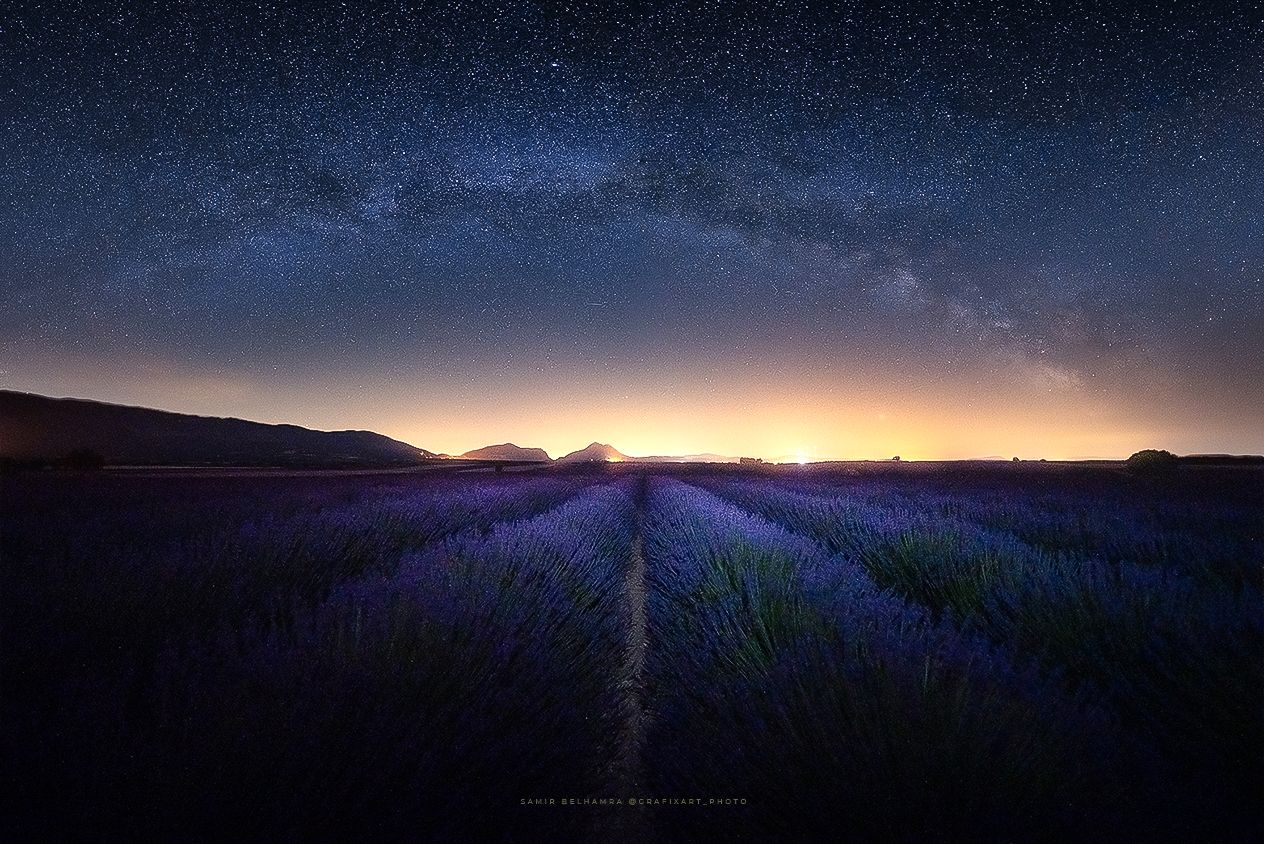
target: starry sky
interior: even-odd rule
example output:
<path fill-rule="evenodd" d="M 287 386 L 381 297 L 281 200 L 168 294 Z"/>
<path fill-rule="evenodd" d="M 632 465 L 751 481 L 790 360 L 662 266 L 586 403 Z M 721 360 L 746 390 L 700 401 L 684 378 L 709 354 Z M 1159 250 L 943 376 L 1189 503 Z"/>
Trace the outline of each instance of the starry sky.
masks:
<path fill-rule="evenodd" d="M 506 439 L 561 454 L 599 439 L 632 454 L 711 452 L 779 457 L 1123 456 L 1145 446 L 1184 452 L 1264 452 L 1264 14 L 1260 3 L 983 2 L 979 3 L 505 2 L 347 3 L 9 3 L 0 27 L 0 387 L 327 428 L 369 428 L 449 454 Z"/>

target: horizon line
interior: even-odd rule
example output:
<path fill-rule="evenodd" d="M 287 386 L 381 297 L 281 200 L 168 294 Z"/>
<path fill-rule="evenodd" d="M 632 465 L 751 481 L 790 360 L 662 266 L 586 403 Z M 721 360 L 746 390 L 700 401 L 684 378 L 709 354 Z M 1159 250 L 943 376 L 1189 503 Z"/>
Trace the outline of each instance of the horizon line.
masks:
<path fill-rule="evenodd" d="M 768 465 L 803 465 L 848 462 L 885 463 L 908 462 L 926 463 L 937 462 L 1116 462 L 1127 460 L 1130 455 L 1038 456 L 1002 455 L 954 456 L 824 456 L 804 459 L 806 455 L 779 454 L 771 457 L 754 453 L 724 454 L 707 450 L 677 453 L 663 452 L 645 455 L 630 454 L 597 438 L 556 458 L 544 447 L 518 445 L 513 439 L 479 446 L 455 453 L 439 450 L 366 427 L 350 428 L 324 428 L 292 422 L 268 422 L 237 416 L 179 411 L 145 405 L 66 395 L 53 395 L 12 388 L 0 388 L 0 392 L 57 401 L 81 402 L 197 418 L 239 421 L 258 425 L 294 427 L 325 433 L 361 432 L 374 434 L 431 454 L 437 459 L 462 459 L 463 455 L 472 451 L 505 446 L 543 452 L 551 464 L 595 445 L 613 449 L 622 456 L 639 461 L 650 461 L 662 457 L 664 462 L 735 463 L 743 459 L 756 460 Z M 1177 455 L 1183 457 L 1208 458 L 1213 457 L 1236 458 L 1264 457 L 1260 454 L 1223 451 L 1200 451 Z M 684 459 L 704 455 L 724 459 L 689 461 Z M 497 458 L 465 458 L 495 462 Z M 1150 444 L 1132 452 L 1156 448 Z M 591 462 L 621 462 L 616 460 Z"/>

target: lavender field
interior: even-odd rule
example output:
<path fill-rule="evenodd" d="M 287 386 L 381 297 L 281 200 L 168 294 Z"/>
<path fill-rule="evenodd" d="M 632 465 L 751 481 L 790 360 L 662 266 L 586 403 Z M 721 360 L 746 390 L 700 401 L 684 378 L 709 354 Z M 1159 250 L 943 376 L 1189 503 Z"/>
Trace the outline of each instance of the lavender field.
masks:
<path fill-rule="evenodd" d="M 507 473 L 281 474 L 74 472 L 17 473 L 0 478 L 0 816 L 4 840 L 288 839 L 485 840 L 1005 840 L 1259 840 L 1264 821 L 1264 476 L 1253 467 L 1182 466 L 1174 475 L 1138 475 L 1117 467 L 1034 465 L 703 468 L 634 464 Z"/>

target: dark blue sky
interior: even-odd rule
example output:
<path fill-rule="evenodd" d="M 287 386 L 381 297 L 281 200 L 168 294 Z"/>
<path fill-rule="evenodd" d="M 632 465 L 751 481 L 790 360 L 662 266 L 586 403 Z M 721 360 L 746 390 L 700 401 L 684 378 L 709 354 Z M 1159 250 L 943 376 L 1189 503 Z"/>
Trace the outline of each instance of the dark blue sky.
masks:
<path fill-rule="evenodd" d="M 1261 4 L 478 3 L 370 4 L 289 4 L 14 4 L 0 23 L 0 386 L 302 423 L 376 428 L 441 451 L 510 438 L 559 450 L 607 438 L 626 450 L 723 450 L 841 456 L 1009 454 L 1108 455 L 1156 444 L 1183 450 L 1264 451 L 1264 51 Z"/>

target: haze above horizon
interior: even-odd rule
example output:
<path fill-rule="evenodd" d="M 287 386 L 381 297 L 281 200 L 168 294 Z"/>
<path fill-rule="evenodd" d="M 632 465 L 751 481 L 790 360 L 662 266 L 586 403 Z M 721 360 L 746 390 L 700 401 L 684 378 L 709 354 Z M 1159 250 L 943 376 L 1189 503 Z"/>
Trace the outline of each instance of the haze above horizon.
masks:
<path fill-rule="evenodd" d="M 158 418 L 178 414 L 174 419 L 193 421 L 193 417 L 171 409 L 111 403 L 82 397 L 50 396 L 0 389 L 0 459 L 61 458 L 76 448 L 92 451 L 98 447 L 80 436 L 92 431 L 108 453 L 119 445 L 105 430 L 95 430 L 102 422 L 98 409 L 113 411 L 107 428 L 124 427 L 131 454 L 143 455 L 151 447 L 163 452 L 171 447 L 161 438 L 178 430 L 181 443 L 193 446 L 197 438 L 194 429 L 182 424 L 154 426 Z M 679 462 L 732 462 L 742 458 L 759 458 L 768 463 L 809 463 L 839 461 L 866 461 L 1007 460 L 1119 460 L 1128 455 L 1068 455 L 1041 453 L 1007 454 L 994 453 L 932 454 L 910 451 L 881 454 L 849 454 L 799 447 L 780 453 L 755 454 L 706 450 L 661 450 L 638 452 L 619 448 L 613 443 L 592 440 L 584 447 L 573 443 L 554 450 L 508 440 L 462 450 L 445 450 L 430 443 L 394 438 L 397 442 L 437 456 L 486 460 L 531 460 L 538 452 L 551 461 L 593 452 L 589 457 L 616 461 L 664 459 Z M 294 427 L 299 422 L 247 419 L 229 414 L 209 412 L 194 415 L 211 422 L 242 421 Z M 382 434 L 360 425 L 352 424 L 333 428 L 299 425 L 309 431 Z M 213 438 L 216 445 L 231 452 L 236 434 L 221 428 Z M 39 432 L 47 425 L 59 431 L 44 438 Z M 128 411 L 128 417 L 119 416 L 117 411 Z M 1205 456 L 1228 452 L 1201 452 Z M 250 460 L 261 459 L 253 451 Z M 134 413 L 145 414 L 145 422 Z M 159 462 L 169 462 L 169 455 Z"/>

